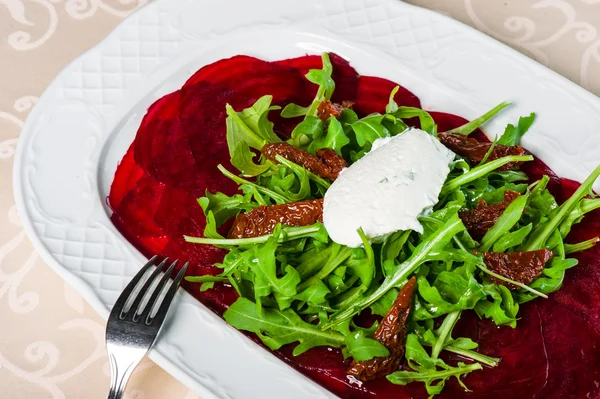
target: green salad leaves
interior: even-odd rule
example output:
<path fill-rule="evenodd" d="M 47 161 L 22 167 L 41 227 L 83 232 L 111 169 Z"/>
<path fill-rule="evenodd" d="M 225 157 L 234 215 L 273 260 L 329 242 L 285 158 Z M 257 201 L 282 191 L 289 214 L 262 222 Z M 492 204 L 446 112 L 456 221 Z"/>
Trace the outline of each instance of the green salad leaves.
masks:
<path fill-rule="evenodd" d="M 217 267 L 222 271 L 216 276 L 187 277 L 189 281 L 201 283 L 201 290 L 211 289 L 216 284 L 230 284 L 240 296 L 224 314 L 225 321 L 238 329 L 255 333 L 267 347 L 276 350 L 287 344 L 294 344 L 294 356 L 317 346 L 340 348 L 345 356 L 359 362 L 390 355 L 390 349 L 372 337 L 378 322 L 366 328 L 356 325 L 356 317 L 365 311 L 383 317 L 392 307 L 400 289 L 414 276 L 416 280 L 404 351 L 405 367 L 386 376 L 392 384 L 423 383 L 430 396 L 439 395 L 448 379 L 454 378 L 467 390 L 462 380 L 469 373 L 497 365 L 500 360 L 477 352 L 477 343 L 463 337 L 452 337 L 453 328 L 463 312 L 473 310 L 482 318 L 489 318 L 499 326 L 514 327 L 518 322 L 519 305 L 560 289 L 566 271 L 578 263 L 568 255 L 590 248 L 600 240 L 595 238 L 576 244 L 565 244 L 564 240 L 573 225 L 581 221 L 585 214 L 600 207 L 600 202 L 591 189 L 600 172 L 598 167 L 573 195 L 560 206 L 547 188 L 548 177 L 527 185 L 527 176 L 517 169 L 504 170 L 505 165 L 532 161 L 531 155 L 507 156 L 487 161 L 495 146 L 516 146 L 535 121 L 535 114 L 520 118 L 516 126 L 510 125 L 491 147 L 481 163 L 473 165 L 457 155 L 434 210 L 419 219 L 424 229 L 422 234 L 410 230 L 392 233 L 380 242 L 371 243 L 359 229 L 363 242 L 362 248 L 349 248 L 331 241 L 322 223 L 296 227 L 278 225 L 270 235 L 230 239 L 223 236 L 222 226 L 229 220 L 259 207 L 322 198 L 332 182 L 279 155 L 276 162 L 265 159 L 259 151 L 266 143 L 280 143 L 268 114 L 281 108 L 272 105 L 272 96 L 263 96 L 250 107 L 239 111 L 227 106 L 227 140 L 234 172 L 219 165 L 219 171 L 239 185 L 239 194 L 208 193 L 197 201 L 208 219 L 203 237 L 184 237 L 189 242 L 226 248 L 230 251 Z M 314 100 L 308 105 L 289 104 L 281 112 L 282 118 L 305 117 L 294 129 L 288 143 L 311 154 L 322 148 L 332 149 L 351 165 L 367 153 L 376 139 L 403 133 L 410 118 L 418 118 L 422 129 L 437 138 L 438 129 L 431 115 L 421 109 L 398 106 L 393 99 L 398 87 L 392 91 L 385 114 L 371 114 L 360 118 L 350 109 L 345 109 L 340 116 L 322 120 L 317 115 L 318 104 L 330 99 L 335 89 L 329 57 L 324 53 L 322 69 L 309 71 L 306 78 L 319 87 Z M 512 253 L 545 249 L 554 253 L 540 275 L 528 285 L 507 278 L 484 264 L 483 252 Z M 482 201 L 488 204 L 499 204 L 508 190 L 519 194 L 501 213 L 480 240 L 473 239 L 461 217 L 461 212 L 474 209 Z M 480 117 L 446 133 L 468 135 L 487 122 L 511 103 L 503 102 Z M 444 350 L 463 356 L 465 363 L 448 364 L 439 357 Z"/>

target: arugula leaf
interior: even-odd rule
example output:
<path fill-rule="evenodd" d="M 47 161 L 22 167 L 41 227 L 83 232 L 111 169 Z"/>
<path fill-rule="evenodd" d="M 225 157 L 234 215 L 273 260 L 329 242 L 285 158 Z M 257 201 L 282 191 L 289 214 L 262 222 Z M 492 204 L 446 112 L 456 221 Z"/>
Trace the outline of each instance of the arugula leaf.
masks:
<path fill-rule="evenodd" d="M 260 98 L 250 107 L 243 110 L 238 115 L 242 122 L 251 129 L 260 137 L 268 142 L 275 142 L 282 141 L 274 134 L 273 129 L 274 124 L 267 119 L 268 112 L 272 110 L 277 110 L 282 107 L 276 106 L 270 106 L 273 98 L 271 95 L 265 95 Z"/>
<path fill-rule="evenodd" d="M 255 155 L 249 148 L 248 144 L 243 141 L 237 142 L 237 144 L 231 157 L 231 164 L 246 176 L 256 176 L 261 174 L 271 168 L 272 164 L 269 160 L 262 164 L 258 164 L 254 163 L 253 158 Z"/>
<path fill-rule="evenodd" d="M 388 114 L 396 112 L 398 110 L 398 106 L 394 99 L 394 98 L 400 87 L 396 86 L 392 90 L 390 94 L 388 103 L 386 106 L 386 113 Z"/>
<path fill-rule="evenodd" d="M 203 232 L 204 236 L 210 239 L 215 239 L 219 240 L 225 238 L 220 234 L 219 234 L 217 230 L 217 226 L 214 215 L 212 211 L 209 211 L 205 214 L 206 218 L 206 224 Z"/>
<path fill-rule="evenodd" d="M 308 115 L 305 119 L 295 127 L 291 134 L 291 138 L 288 142 L 292 145 L 299 148 L 305 148 L 311 141 L 319 138 L 323 135 L 324 129 L 324 125 L 323 121 L 315 116 Z"/>
<path fill-rule="evenodd" d="M 226 321 L 235 328 L 256 333 L 263 343 L 272 350 L 277 350 L 283 345 L 295 342 L 301 343 L 293 350 L 293 355 L 296 356 L 316 346 L 324 346 L 341 347 L 344 343 L 344 335 L 334 331 L 323 332 L 316 326 L 303 321 L 292 309 L 281 311 L 264 307 L 259 314 L 257 305 L 246 298 L 239 298 L 222 314 Z"/>
<path fill-rule="evenodd" d="M 481 116 L 461 126 L 451 130 L 450 130 L 445 133 L 454 133 L 464 135 L 468 135 L 474 131 L 482 126 L 496 115 L 502 110 L 512 104 L 510 101 L 504 101 L 493 108 Z"/>
<path fill-rule="evenodd" d="M 389 350 L 382 344 L 378 341 L 374 339 L 366 337 L 365 336 L 363 331 L 357 331 L 357 332 L 346 335 L 345 342 L 350 355 L 358 362 L 369 360 L 375 357 L 385 357 L 389 355 Z"/>
<path fill-rule="evenodd" d="M 294 296 L 294 299 L 300 300 L 300 301 L 315 305 L 319 305 L 327 302 L 326 296 L 331 293 L 327 286 L 323 281 L 319 281 L 311 285 Z"/>
<path fill-rule="evenodd" d="M 370 307 L 371 313 L 377 315 L 384 317 L 393 305 L 394 302 L 397 297 L 399 290 L 395 289 L 391 289 L 382 296 L 382 297 L 373 303 Z"/>
<path fill-rule="evenodd" d="M 560 206 L 556 210 L 548 221 L 536 227 L 528 240 L 523 246 L 522 251 L 531 251 L 543 248 L 553 232 L 567 217 L 581 199 L 590 192 L 592 187 L 596 180 L 600 175 L 600 166 L 598 166 L 573 194 L 573 195 Z"/>
<path fill-rule="evenodd" d="M 491 367 L 497 366 L 501 359 L 484 355 L 472 350 L 477 348 L 478 344 L 469 338 L 461 337 L 454 339 L 447 337 L 443 346 L 443 350 L 457 354 L 465 358 L 468 358 Z M 423 327 L 416 323 L 414 330 L 419 339 L 420 344 L 433 347 L 437 341 L 436 334 L 431 330 L 433 327 L 433 320 L 428 320 L 430 325 Z M 437 333 L 438 337 L 441 334 Z"/>
<path fill-rule="evenodd" d="M 523 227 L 512 232 L 506 233 L 499 237 L 493 245 L 493 252 L 505 252 L 510 248 L 515 247 L 521 244 L 526 238 L 531 231 L 533 226 L 531 222 L 529 224 Z"/>
<path fill-rule="evenodd" d="M 292 199 L 288 196 L 281 194 L 257 184 L 253 183 L 235 175 L 219 164 L 218 169 L 227 177 L 239 184 L 247 187 L 251 187 L 258 192 L 268 196 L 272 199 L 278 204 L 282 204 L 292 202 Z"/>
<path fill-rule="evenodd" d="M 314 139 L 308 147 L 308 151 L 313 154 L 317 149 L 330 148 L 340 155 L 341 155 L 341 148 L 350 143 L 350 139 L 346 135 L 341 123 L 335 117 L 330 117 L 326 135 Z"/>
<path fill-rule="evenodd" d="M 524 195 L 518 197 L 513 201 L 508 206 L 497 220 L 492 228 L 488 230 L 482 239 L 480 248 L 482 252 L 488 251 L 497 240 L 503 235 L 511 230 L 518 222 L 521 218 L 527 202 L 528 196 Z"/>
<path fill-rule="evenodd" d="M 285 242 L 301 238 L 309 237 L 321 242 L 326 243 L 328 242 L 328 236 L 324 227 L 320 222 L 309 226 L 293 227 L 282 227 L 282 233 L 278 238 L 278 242 Z M 267 235 L 247 238 L 231 239 L 221 238 L 223 239 L 186 236 L 184 236 L 185 241 L 192 243 L 203 244 L 227 247 L 250 246 L 266 242 L 272 235 Z"/>
<path fill-rule="evenodd" d="M 399 265 L 393 275 L 387 277 L 377 289 L 368 295 L 361 298 L 349 306 L 344 307 L 333 313 L 328 322 L 322 324 L 322 329 L 327 329 L 339 324 L 353 316 L 372 304 L 387 293 L 392 288 L 399 287 L 401 283 L 405 282 L 410 274 L 422 264 L 431 258 L 432 254 L 442 251 L 454 236 L 460 232 L 465 230 L 465 227 L 456 213 L 431 235 L 423 238 L 412 254 L 406 261 Z"/>
<path fill-rule="evenodd" d="M 235 150 L 239 142 L 244 142 L 250 147 L 260 150 L 265 143 L 270 142 L 277 142 L 281 141 L 273 131 L 273 123 L 268 120 L 268 111 L 281 108 L 276 106 L 271 107 L 272 96 L 266 95 L 257 100 L 251 107 L 245 109 L 241 112 L 236 112 L 228 103 L 226 106 L 227 119 L 226 117 L 227 140 L 230 156 L 233 156 Z"/>
<path fill-rule="evenodd" d="M 493 188 L 493 186 L 490 186 L 491 190 L 483 193 L 474 200 L 483 200 L 490 204 L 495 203 L 502 202 L 504 198 L 504 193 L 509 190 L 519 192 L 517 193 L 524 194 L 527 190 L 527 184 L 518 184 L 503 182 L 501 186 L 497 188 Z"/>
<path fill-rule="evenodd" d="M 455 367 L 450 366 L 441 360 L 430 357 L 420 344 L 418 338 L 414 333 L 407 336 L 406 353 L 406 357 L 409 365 L 414 371 L 397 371 L 387 376 L 387 379 L 391 382 L 398 385 L 406 385 L 412 382 L 424 382 L 430 399 L 441 392 L 443 390 L 446 380 L 451 377 L 455 377 L 461 386 L 468 391 L 467 387 L 461 382 L 461 377 L 471 372 L 482 369 L 481 364 L 477 363 L 467 365 L 461 362 Z"/>
<path fill-rule="evenodd" d="M 290 103 L 285 106 L 281 112 L 281 117 L 286 118 L 292 118 L 306 115 L 309 109 L 309 107 L 305 107 L 292 103 Z"/>
<path fill-rule="evenodd" d="M 360 147 L 364 147 L 368 144 L 372 144 L 376 139 L 390 136 L 390 132 L 382 123 L 383 119 L 387 117 L 384 115 L 372 114 L 356 121 L 351 125 L 356 137 L 357 142 Z"/>
<path fill-rule="evenodd" d="M 311 190 L 309 178 L 309 171 L 303 167 L 286 160 L 278 166 L 279 172 L 278 174 L 273 174 L 266 182 L 266 184 L 260 184 L 266 186 L 271 190 L 279 194 L 288 198 L 290 202 L 305 200 L 311 197 Z M 278 162 L 284 158 L 277 155 Z"/>
<path fill-rule="evenodd" d="M 498 144 L 506 145 L 511 146 L 518 145 L 520 141 L 523 136 L 529 129 L 534 122 L 536 115 L 535 113 L 531 113 L 528 117 L 520 117 L 518 123 L 516 127 L 510 124 L 506 127 L 505 131 L 498 141 Z"/>
<path fill-rule="evenodd" d="M 406 119 L 415 117 L 419 118 L 422 130 L 434 136 L 437 136 L 437 126 L 434 121 L 430 114 L 426 111 L 419 108 L 410 107 L 406 107 L 398 107 L 398 109 L 391 114 L 396 118 L 401 119 Z"/>
<path fill-rule="evenodd" d="M 401 253 L 412 231 L 408 230 L 406 231 L 399 231 L 391 234 L 386 237 L 380 251 L 380 261 L 384 277 L 392 273 L 399 261 L 403 261 L 405 259 L 399 259 Z"/>
<path fill-rule="evenodd" d="M 580 222 L 585 214 L 590 212 L 596 209 L 600 208 L 600 199 L 589 199 L 585 198 L 580 201 L 560 225 L 559 230 L 560 234 L 564 237 L 566 237 L 570 231 L 572 225 Z"/>
<path fill-rule="evenodd" d="M 325 191 L 331 186 L 331 182 L 311 172 L 302 166 L 294 163 L 279 155 L 276 155 L 276 160 L 281 164 L 293 171 L 295 170 L 297 171 L 301 169 L 305 172 L 309 179 L 315 182 L 319 187 Z"/>
<path fill-rule="evenodd" d="M 197 201 L 203 210 L 206 216 L 210 210 L 213 213 L 217 228 L 220 226 L 226 221 L 237 214 L 240 210 L 248 211 L 259 206 L 251 201 L 251 195 L 246 195 L 236 194 L 230 197 L 220 192 L 213 194 L 206 189 L 205 196 L 197 199 Z"/>
<path fill-rule="evenodd" d="M 415 307 L 414 316 L 415 320 L 421 320 L 435 318 L 458 310 L 473 309 L 479 301 L 486 297 L 483 289 L 473 276 L 472 273 L 466 278 L 455 272 L 443 271 L 437 277 L 434 284 L 432 286 L 425 277 L 421 276 L 417 279 L 419 296 L 424 300 L 417 300 Z"/>
<path fill-rule="evenodd" d="M 352 253 L 352 249 L 348 247 L 333 243 L 331 247 L 331 251 L 329 257 L 327 261 L 321 269 L 315 274 L 303 282 L 299 287 L 300 291 L 314 284 L 318 281 L 321 281 L 331 273 L 347 259 Z"/>
<path fill-rule="evenodd" d="M 511 162 L 524 162 L 533 160 L 533 156 L 528 155 L 524 156 L 508 156 L 496 159 L 483 165 L 478 166 L 459 176 L 445 183 L 442 189 L 440 196 L 441 197 L 461 187 L 462 186 L 472 182 L 477 179 L 488 174 L 497 169 Z"/>
<path fill-rule="evenodd" d="M 248 144 L 248 146 L 259 150 L 266 144 L 266 141 L 260 137 L 250 127 L 246 125 L 235 110 L 227 103 L 226 108 L 227 115 L 226 122 L 226 135 L 230 156 L 233 156 L 235 149 L 240 141 Z"/>
<path fill-rule="evenodd" d="M 519 304 L 514 299 L 510 290 L 503 285 L 498 285 L 490 282 L 486 284 L 483 284 L 484 292 L 488 295 L 492 297 L 492 302 L 486 299 L 479 301 L 476 306 L 475 309 L 480 318 L 484 317 L 493 319 L 494 323 L 497 325 L 508 325 L 515 329 L 516 325 L 516 318 L 519 308 Z"/>
<path fill-rule="evenodd" d="M 306 78 L 311 82 L 319 86 L 315 98 L 309 107 L 306 114 L 307 116 L 315 116 L 319 105 L 322 101 L 330 99 L 335 89 L 335 83 L 331 77 L 333 69 L 328 53 L 322 53 L 322 69 L 318 70 L 312 69 L 306 74 Z"/>

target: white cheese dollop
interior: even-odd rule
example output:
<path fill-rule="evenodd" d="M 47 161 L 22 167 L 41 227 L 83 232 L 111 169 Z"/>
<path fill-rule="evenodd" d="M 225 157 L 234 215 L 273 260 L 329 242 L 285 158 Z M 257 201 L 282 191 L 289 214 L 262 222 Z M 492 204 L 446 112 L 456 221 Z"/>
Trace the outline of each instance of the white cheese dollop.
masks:
<path fill-rule="evenodd" d="M 424 229 L 416 218 L 428 211 L 439 201 L 438 196 L 450 170 L 449 165 L 453 161 L 455 154 L 426 132 L 418 129 L 409 129 L 397 136 L 377 139 L 373 144 L 371 151 L 348 168 L 344 169 L 325 194 L 323 216 L 324 225 L 331 239 L 337 243 L 351 247 L 358 247 L 363 244 L 357 231 L 360 227 L 371 241 L 377 241 L 387 235 L 396 231 L 410 229 L 422 233 Z"/>

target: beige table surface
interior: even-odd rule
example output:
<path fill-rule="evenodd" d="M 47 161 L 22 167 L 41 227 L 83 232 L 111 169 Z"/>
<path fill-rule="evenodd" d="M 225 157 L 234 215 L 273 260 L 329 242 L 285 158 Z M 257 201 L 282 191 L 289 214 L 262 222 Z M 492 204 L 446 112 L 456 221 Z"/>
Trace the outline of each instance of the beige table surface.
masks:
<path fill-rule="evenodd" d="M 11 176 L 14 152 L 23 122 L 38 98 L 57 73 L 69 62 L 102 39 L 108 32 L 134 9 L 144 4 L 147 0 L 0 0 L 0 398 L 34 399 L 41 398 L 106 398 L 109 371 L 104 346 L 104 323 L 83 299 L 41 260 L 23 233 L 14 205 Z M 445 13 L 503 41 L 595 93 L 600 95 L 600 0 L 410 0 L 409 2 Z M 136 371 L 128 387 L 127 398 L 193 399 L 199 397 L 147 359 Z"/>

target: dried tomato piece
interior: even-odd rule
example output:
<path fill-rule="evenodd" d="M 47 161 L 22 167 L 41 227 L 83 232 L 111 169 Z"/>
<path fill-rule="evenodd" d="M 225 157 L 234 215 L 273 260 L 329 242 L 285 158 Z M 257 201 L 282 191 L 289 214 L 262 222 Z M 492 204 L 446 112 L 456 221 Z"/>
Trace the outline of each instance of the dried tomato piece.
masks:
<path fill-rule="evenodd" d="M 323 199 L 317 199 L 294 202 L 286 204 L 267 206 L 262 206 L 245 213 L 238 215 L 228 235 L 229 238 L 240 238 L 255 237 L 272 233 L 278 223 L 289 226 L 307 226 L 322 221 L 323 203 Z"/>
<path fill-rule="evenodd" d="M 317 109 L 317 117 L 323 121 L 326 121 L 332 116 L 337 119 L 342 113 L 345 108 L 340 104 L 331 102 L 330 100 L 323 100 L 319 105 Z"/>
<path fill-rule="evenodd" d="M 329 100 L 323 100 L 319 105 L 317 109 L 317 117 L 323 121 L 327 121 L 332 115 L 335 118 L 339 118 L 342 113 L 345 109 L 349 108 L 351 109 L 354 103 L 351 101 L 343 101 L 341 104 L 335 103 Z"/>
<path fill-rule="evenodd" d="M 466 158 L 472 163 L 476 164 L 482 161 L 493 143 L 485 142 L 481 142 L 473 138 L 459 134 L 447 133 L 439 133 L 438 135 L 440 142 L 457 154 Z M 513 155 L 518 156 L 527 154 L 521 146 L 508 146 L 496 144 L 486 161 L 490 161 L 507 156 Z M 501 167 L 500 170 L 507 170 L 520 164 L 520 162 L 512 162 Z"/>
<path fill-rule="evenodd" d="M 485 201 L 481 200 L 478 203 L 475 209 L 463 211 L 459 212 L 459 216 L 472 238 L 476 240 L 481 240 L 488 230 L 493 227 L 497 220 L 505 210 L 520 194 L 517 192 L 510 190 L 504 191 L 504 200 L 498 204 L 487 205 Z"/>
<path fill-rule="evenodd" d="M 551 259 L 553 255 L 552 251 L 544 249 L 534 251 L 501 253 L 497 252 L 483 252 L 484 262 L 488 269 L 508 279 L 528 285 L 540 276 L 547 261 Z M 521 288 L 513 284 L 508 283 L 490 276 L 491 280 L 498 284 L 501 284 L 512 290 Z"/>
<path fill-rule="evenodd" d="M 264 146 L 261 151 L 266 158 L 272 161 L 276 162 L 276 155 L 279 155 L 288 160 L 304 167 L 318 176 L 332 180 L 336 179 L 343 168 L 347 166 L 345 160 L 330 149 L 323 149 L 316 152 L 317 156 L 312 155 L 287 143 L 271 143 Z"/>
<path fill-rule="evenodd" d="M 407 330 L 406 323 L 410 313 L 415 283 L 416 279 L 413 276 L 400 291 L 393 305 L 381 321 L 374 334 L 373 338 L 377 340 L 389 350 L 389 355 L 386 357 L 376 357 L 366 361 L 360 362 L 353 362 L 347 373 L 363 381 L 368 381 L 383 377 L 397 370 L 404 355 L 405 349 Z"/>

